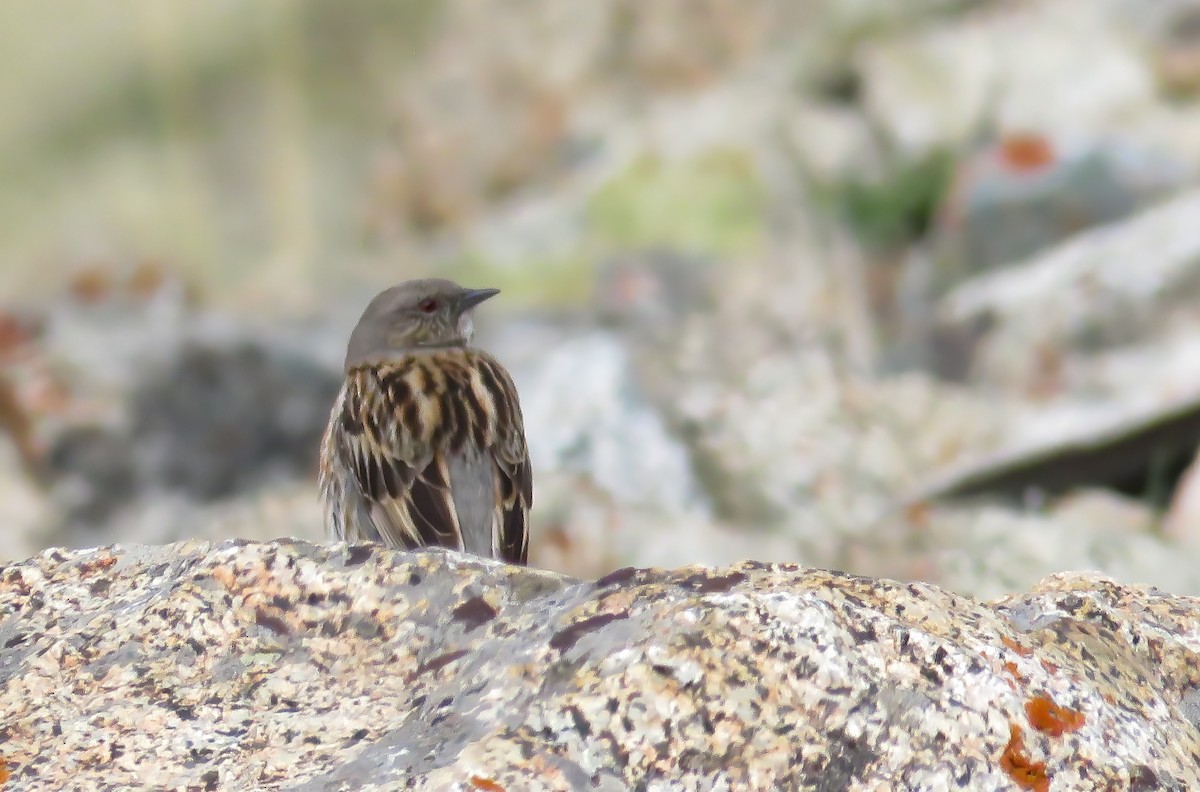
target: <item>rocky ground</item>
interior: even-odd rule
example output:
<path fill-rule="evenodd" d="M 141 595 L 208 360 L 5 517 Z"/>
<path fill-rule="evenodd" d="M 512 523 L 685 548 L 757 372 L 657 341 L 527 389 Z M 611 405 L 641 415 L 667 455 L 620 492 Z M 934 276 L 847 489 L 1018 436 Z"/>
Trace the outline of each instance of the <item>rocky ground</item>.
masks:
<path fill-rule="evenodd" d="M 336 386 L 342 343 L 372 290 L 416 272 L 440 272 L 506 293 L 481 313 L 478 340 L 512 368 L 523 398 L 535 475 L 532 563 L 586 579 L 622 566 L 787 562 L 934 583 L 983 597 L 1024 589 L 1054 571 L 1094 571 L 1179 593 L 1200 592 L 1200 500 L 1189 466 L 1200 439 L 1190 420 L 1200 394 L 1195 299 L 1200 290 L 1200 228 L 1197 12 L 1190 4 L 1078 0 L 1043 3 L 948 2 L 791 4 L 712 1 L 695 14 L 674 3 L 570 6 L 531 1 L 520 15 L 483 21 L 468 3 L 446 3 L 435 34 L 387 98 L 399 131 L 394 140 L 372 139 L 369 178 L 356 184 L 367 201 L 375 264 L 354 263 L 354 279 L 318 274 L 302 282 L 330 298 L 301 308 L 254 311 L 204 281 L 204 271 L 130 253 L 71 268 L 47 291 L 6 300 L 0 322 L 1 419 L 12 439 L 0 477 L 1 556 L 19 560 L 46 546 L 321 535 L 313 479 L 317 439 Z M 1013 466 L 1031 474 L 1001 487 Z"/>
<path fill-rule="evenodd" d="M 0 566 L 1 779 L 28 790 L 162 788 L 304 790 L 721 790 L 932 789 L 1013 790 L 1088 789 L 1185 790 L 1200 785 L 1200 679 L 1195 631 L 1200 601 L 1086 575 L 1058 575 L 1025 592 L 987 603 L 924 584 L 903 584 L 777 564 L 747 563 L 728 568 L 618 569 L 593 583 L 435 550 L 404 554 L 361 545 L 192 541 L 164 547 L 47 552 L 26 562 Z"/>

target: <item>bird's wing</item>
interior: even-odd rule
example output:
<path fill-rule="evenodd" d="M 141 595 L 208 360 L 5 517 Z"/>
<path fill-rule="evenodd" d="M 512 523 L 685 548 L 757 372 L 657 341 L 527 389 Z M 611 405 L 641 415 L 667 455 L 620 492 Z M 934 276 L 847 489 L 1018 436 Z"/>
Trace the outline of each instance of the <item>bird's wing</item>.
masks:
<path fill-rule="evenodd" d="M 493 521 L 493 540 L 498 552 L 498 556 L 511 563 L 523 565 L 527 563 L 528 547 L 528 529 L 527 518 L 529 509 L 532 504 L 532 479 L 530 462 L 527 453 L 521 461 L 511 462 L 495 457 L 496 511 Z"/>
<path fill-rule="evenodd" d="M 489 434 L 495 487 L 495 512 L 493 518 L 493 545 L 497 556 L 511 563 L 524 565 L 527 561 L 528 547 L 528 512 L 532 505 L 532 472 L 516 388 L 510 376 L 498 363 L 488 358 L 482 363 L 490 376 L 485 378 L 489 389 L 494 390 L 492 402 L 506 407 L 492 411 L 495 418 L 491 425 Z"/>
<path fill-rule="evenodd" d="M 492 462 L 493 502 L 491 555 L 517 565 L 527 563 L 528 543 L 527 513 L 532 505 L 532 475 L 517 392 L 511 377 L 497 361 L 478 350 L 449 359 L 424 358 L 398 363 L 392 370 L 361 370 L 348 378 L 340 419 L 341 457 L 357 484 L 373 528 L 385 544 L 409 549 L 429 545 L 464 550 L 463 532 L 453 496 L 447 453 L 460 453 L 467 443 L 484 452 Z"/>
<path fill-rule="evenodd" d="M 389 492 L 378 497 L 372 497 L 369 515 L 377 530 L 387 543 L 411 549 L 423 546 L 440 546 L 459 550 L 463 549 L 461 532 L 453 504 L 444 458 L 435 457 L 418 474 L 411 467 L 401 480 L 409 480 L 407 488 L 394 495 Z"/>
<path fill-rule="evenodd" d="M 405 426 L 406 417 L 392 397 L 372 374 L 363 374 L 373 380 L 353 379 L 348 382 L 341 417 L 341 455 L 345 466 L 351 473 L 365 502 L 365 511 L 381 541 L 388 546 L 409 549 L 425 546 L 438 546 L 462 550 L 461 532 L 452 499 L 449 476 L 444 456 L 436 453 L 423 437 Z"/>

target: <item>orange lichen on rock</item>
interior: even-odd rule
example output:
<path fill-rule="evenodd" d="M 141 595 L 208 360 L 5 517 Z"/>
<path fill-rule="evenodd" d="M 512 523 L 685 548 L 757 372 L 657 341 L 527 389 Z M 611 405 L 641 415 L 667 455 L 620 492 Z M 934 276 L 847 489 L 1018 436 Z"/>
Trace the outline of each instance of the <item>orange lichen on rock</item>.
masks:
<path fill-rule="evenodd" d="M 904 512 L 905 518 L 911 523 L 919 527 L 923 528 L 929 525 L 932 512 L 932 504 L 928 501 L 920 501 L 908 505 Z"/>
<path fill-rule="evenodd" d="M 20 350 L 27 348 L 33 344 L 42 329 L 39 321 L 21 318 L 15 315 L 0 310 L 0 356 L 11 356 Z"/>
<path fill-rule="evenodd" d="M 81 269 L 72 276 L 68 284 L 68 290 L 72 297 L 83 303 L 98 303 L 110 295 L 113 289 L 113 274 L 105 267 L 98 265 L 93 265 Z"/>
<path fill-rule="evenodd" d="M 90 560 L 79 565 L 78 569 L 81 576 L 90 575 L 94 573 L 106 570 L 116 564 L 117 560 L 116 556 L 111 555 Z"/>
<path fill-rule="evenodd" d="M 215 580 L 228 590 L 234 589 L 237 583 L 235 574 L 228 567 L 218 567 L 213 570 L 212 576 Z"/>
<path fill-rule="evenodd" d="M 1045 696 L 1037 696 L 1026 704 L 1026 712 L 1031 725 L 1038 731 L 1053 737 L 1058 737 L 1065 733 L 1076 731 L 1084 725 L 1085 718 L 1082 712 L 1058 706 L 1049 698 Z"/>
<path fill-rule="evenodd" d="M 1000 143 L 1000 154 L 1003 162 L 1015 171 L 1022 172 L 1034 171 L 1042 168 L 1054 161 L 1055 155 L 1052 145 L 1045 136 L 1026 133 L 1017 133 L 1006 136 Z"/>
<path fill-rule="evenodd" d="M 1023 646 L 1007 636 L 1001 638 L 1002 644 L 1022 657 L 1028 657 L 1032 655 L 1033 650 Z"/>
<path fill-rule="evenodd" d="M 1037 792 L 1049 792 L 1049 778 L 1046 773 L 1045 762 L 1034 762 L 1023 753 L 1022 734 L 1019 726 L 1010 724 L 1010 739 L 1000 759 L 1001 767 L 1020 788 Z"/>
<path fill-rule="evenodd" d="M 478 776 L 472 776 L 470 781 L 473 788 L 487 792 L 504 792 L 504 788 L 501 785 L 490 779 Z"/>
<path fill-rule="evenodd" d="M 138 263 L 128 277 L 126 284 L 128 291 L 137 296 L 144 299 L 152 297 L 166 286 L 168 280 L 166 271 L 162 263 L 156 260 L 143 260 Z"/>

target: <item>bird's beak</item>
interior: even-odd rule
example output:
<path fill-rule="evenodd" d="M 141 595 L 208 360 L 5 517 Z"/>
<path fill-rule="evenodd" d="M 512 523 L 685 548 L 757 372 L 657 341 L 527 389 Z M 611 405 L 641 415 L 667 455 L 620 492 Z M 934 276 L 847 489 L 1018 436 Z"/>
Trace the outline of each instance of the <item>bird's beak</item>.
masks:
<path fill-rule="evenodd" d="M 501 291 L 498 289 L 491 288 L 487 289 L 464 289 L 460 298 L 460 311 L 464 312 L 475 307 L 484 301 L 494 296 Z"/>

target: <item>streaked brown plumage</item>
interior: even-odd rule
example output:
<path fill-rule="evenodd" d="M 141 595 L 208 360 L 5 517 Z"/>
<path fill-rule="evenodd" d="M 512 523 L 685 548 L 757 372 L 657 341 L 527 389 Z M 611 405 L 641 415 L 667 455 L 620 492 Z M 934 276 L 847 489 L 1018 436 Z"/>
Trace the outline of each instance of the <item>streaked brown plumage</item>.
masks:
<path fill-rule="evenodd" d="M 442 546 L 522 564 L 527 560 L 527 514 L 532 502 L 532 477 L 516 389 L 507 371 L 489 354 L 468 346 L 472 334 L 470 310 L 496 290 L 466 290 L 447 280 L 431 279 L 405 283 L 380 293 L 366 309 L 348 344 L 344 383 L 334 405 L 321 446 L 320 487 L 329 537 L 353 541 L 368 540 L 399 548 Z"/>

